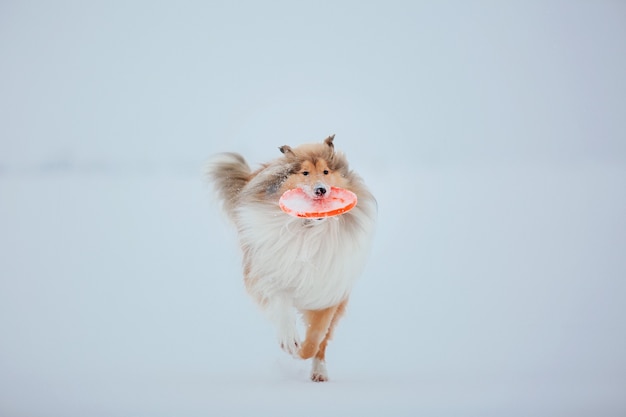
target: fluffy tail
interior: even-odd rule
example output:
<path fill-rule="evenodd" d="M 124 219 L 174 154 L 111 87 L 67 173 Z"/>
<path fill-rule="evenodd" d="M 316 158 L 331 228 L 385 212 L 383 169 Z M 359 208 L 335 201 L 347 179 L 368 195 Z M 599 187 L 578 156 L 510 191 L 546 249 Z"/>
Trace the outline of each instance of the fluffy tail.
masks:
<path fill-rule="evenodd" d="M 239 195 L 241 191 L 251 178 L 251 171 L 247 163 L 243 157 L 236 153 L 224 153 L 216 156 L 209 161 L 206 173 L 208 180 L 212 183 L 217 194 L 223 205 L 226 212 L 231 215 L 237 204 Z"/>

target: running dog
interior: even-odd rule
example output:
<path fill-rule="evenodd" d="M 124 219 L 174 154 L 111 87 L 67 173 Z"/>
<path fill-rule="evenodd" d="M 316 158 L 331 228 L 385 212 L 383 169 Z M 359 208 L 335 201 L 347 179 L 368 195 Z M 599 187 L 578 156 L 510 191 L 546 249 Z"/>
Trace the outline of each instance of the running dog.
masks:
<path fill-rule="evenodd" d="M 377 202 L 358 175 L 350 169 L 345 155 L 335 150 L 333 134 L 320 143 L 306 144 L 293 148 L 286 145 L 279 148 L 283 155 L 253 171 L 241 155 L 234 153 L 219 154 L 208 164 L 208 178 L 213 184 L 224 209 L 237 228 L 243 256 L 243 275 L 246 289 L 277 327 L 278 341 L 282 349 L 293 356 L 304 359 L 313 358 L 311 379 L 317 382 L 328 381 L 325 359 L 326 348 L 337 324 L 344 313 L 353 285 L 363 269 L 368 255 L 377 213 Z M 329 198 L 333 187 L 348 189 L 357 195 L 357 205 L 351 210 L 340 215 L 318 219 L 292 217 L 280 210 L 279 198 L 287 190 L 300 188 L 313 199 Z M 306 327 L 306 338 L 301 343 L 296 324 L 297 312 L 301 313 Z"/>

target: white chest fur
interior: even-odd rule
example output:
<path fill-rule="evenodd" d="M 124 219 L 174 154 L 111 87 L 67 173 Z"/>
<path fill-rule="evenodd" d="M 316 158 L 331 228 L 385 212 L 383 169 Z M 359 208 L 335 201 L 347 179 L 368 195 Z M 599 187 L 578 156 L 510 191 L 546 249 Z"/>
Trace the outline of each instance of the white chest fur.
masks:
<path fill-rule="evenodd" d="M 356 208 L 349 214 L 318 220 L 308 220 L 291 217 L 282 212 L 275 203 L 265 202 L 251 202 L 237 208 L 236 221 L 239 231 L 241 244 L 247 255 L 250 276 L 255 277 L 254 291 L 262 298 L 271 298 L 277 295 L 286 296 L 293 300 L 294 306 L 299 309 L 320 309 L 334 305 L 347 298 L 355 281 L 362 272 L 368 253 L 374 221 L 366 215 L 365 211 Z"/>

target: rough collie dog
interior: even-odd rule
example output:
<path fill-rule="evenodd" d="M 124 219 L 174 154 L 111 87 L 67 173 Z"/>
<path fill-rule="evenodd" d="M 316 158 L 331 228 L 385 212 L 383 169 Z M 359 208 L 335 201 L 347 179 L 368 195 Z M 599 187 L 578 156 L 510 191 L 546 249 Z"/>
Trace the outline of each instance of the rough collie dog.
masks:
<path fill-rule="evenodd" d="M 365 263 L 376 217 L 377 203 L 359 176 L 350 169 L 345 154 L 335 151 L 332 134 L 321 143 L 302 145 L 293 149 L 286 145 L 279 148 L 284 155 L 252 172 L 242 155 L 229 153 L 217 155 L 208 165 L 208 177 L 213 183 L 225 210 L 237 228 L 243 255 L 243 271 L 245 288 L 267 314 L 277 329 L 278 341 L 282 349 L 293 356 L 305 359 L 313 358 L 311 380 L 319 382 L 328 380 L 325 362 L 325 351 L 336 325 L 344 313 L 351 290 Z M 301 188 L 312 198 L 327 198 L 332 187 L 346 188 L 356 194 L 358 201 L 355 208 L 341 215 L 319 219 L 290 217 L 279 208 L 279 199 L 286 190 Z M 296 312 L 300 312 L 307 328 L 304 343 L 300 340 L 296 324 Z"/>

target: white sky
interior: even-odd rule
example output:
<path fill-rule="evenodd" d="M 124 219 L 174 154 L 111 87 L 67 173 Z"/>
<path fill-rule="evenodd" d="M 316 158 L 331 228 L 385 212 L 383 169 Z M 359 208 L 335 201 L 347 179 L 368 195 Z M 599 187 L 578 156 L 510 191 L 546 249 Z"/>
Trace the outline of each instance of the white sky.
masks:
<path fill-rule="evenodd" d="M 144 162 L 161 164 L 173 160 L 196 164 L 213 151 L 231 148 L 264 152 L 271 146 L 321 139 L 332 132 L 347 144 L 385 144 L 386 149 L 377 148 L 376 157 L 379 161 L 398 157 L 391 149 L 403 148 L 402 154 L 423 165 L 466 161 L 539 159 L 547 163 L 586 159 L 623 161 L 626 156 L 626 52 L 626 5 L 617 1 L 529 2 L 168 2 L 60 2 L 4 2 L 0 8 L 0 118 L 0 164 L 11 166 L 65 158 L 78 163 Z M 372 152 L 358 146 L 364 157 Z"/>

